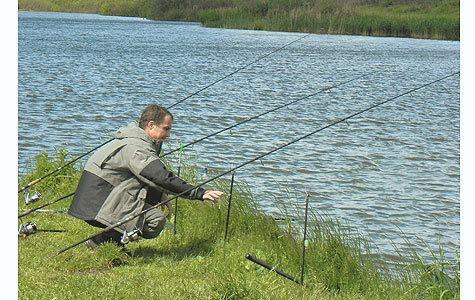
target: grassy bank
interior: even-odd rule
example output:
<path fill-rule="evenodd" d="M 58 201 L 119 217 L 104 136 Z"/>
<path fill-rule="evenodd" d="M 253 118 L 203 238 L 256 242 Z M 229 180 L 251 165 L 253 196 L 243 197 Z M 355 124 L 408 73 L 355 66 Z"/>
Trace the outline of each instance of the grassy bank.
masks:
<path fill-rule="evenodd" d="M 93 252 L 81 245 L 50 259 L 47 255 L 99 231 L 65 213 L 49 212 L 35 212 L 23 218 L 23 222 L 36 222 L 39 229 L 61 229 L 69 231 L 60 233 L 42 232 L 18 237 L 18 299 L 260 299 L 459 299 L 460 282 L 457 271 L 458 265 L 451 265 L 436 254 L 432 262 L 422 262 L 416 254 L 402 254 L 407 262 L 405 269 L 390 271 L 374 263 L 368 253 L 368 245 L 357 235 L 350 233 L 335 221 L 311 211 L 308 230 L 309 249 L 306 253 L 305 286 L 301 286 L 245 259 L 244 254 L 248 253 L 299 279 L 302 253 L 300 235 L 302 223 L 288 219 L 281 224 L 262 212 L 243 182 L 234 186 L 227 244 L 223 241 L 224 235 L 228 195 L 223 195 L 220 205 L 180 199 L 177 220 L 177 235 L 169 227 L 157 238 L 126 245 L 133 255 L 127 256 L 114 244 L 105 244 Z M 30 206 L 34 207 L 73 191 L 80 176 L 80 166 L 71 166 L 44 180 L 31 189 L 40 191 L 45 199 Z M 49 155 L 44 153 L 38 157 L 28 174 L 20 180 L 20 187 L 63 164 L 69 157 L 65 150 Z M 182 169 L 182 174 L 190 181 L 196 181 L 198 171 L 188 162 Z M 289 199 L 289 203 L 277 204 L 284 216 L 292 209 L 301 210 Z M 213 188 L 229 191 L 229 178 L 213 182 Z M 70 199 L 49 206 L 48 209 L 67 209 Z M 18 208 L 24 210 L 23 195 L 19 195 Z M 172 170 L 177 168 L 173 159 L 167 162 Z M 296 217 L 301 221 L 303 211 Z"/>
<path fill-rule="evenodd" d="M 317 0 L 313 1 L 301 0 L 286 1 L 278 0 L 217 0 L 213 1 L 203 0 L 171 0 L 167 1 L 153 0 L 19 0 L 18 5 L 20 10 L 79 12 L 97 13 L 108 15 L 135 16 L 158 20 L 200 21 L 204 26 L 214 27 L 322 33 L 425 38 L 455 40 L 460 40 L 460 0 Z"/>

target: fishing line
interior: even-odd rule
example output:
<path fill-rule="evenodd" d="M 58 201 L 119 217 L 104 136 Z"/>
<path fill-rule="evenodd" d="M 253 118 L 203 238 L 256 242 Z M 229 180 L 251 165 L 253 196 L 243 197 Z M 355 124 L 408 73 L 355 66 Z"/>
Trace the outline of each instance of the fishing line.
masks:
<path fill-rule="evenodd" d="M 190 192 L 197 187 L 202 186 L 221 177 L 262 158 L 273 153 L 324 130 L 364 113 L 403 96 L 411 93 L 460 73 L 460 71 L 448 75 L 428 83 L 422 85 L 383 101 L 370 106 L 366 108 L 327 125 L 297 138 L 287 143 L 255 157 L 236 166 L 185 191 L 167 199 L 164 201 L 148 208 L 138 213 L 131 215 L 125 219 L 107 227 L 102 230 L 71 245 L 48 255 L 48 257 L 55 256 L 76 246 L 90 239 L 100 235 L 126 223 L 141 215 L 142 215 L 183 195 Z"/>
<path fill-rule="evenodd" d="M 321 89 L 316 92 L 292 101 L 269 110 L 249 118 L 230 126 L 226 127 L 211 134 L 205 136 L 194 141 L 184 145 L 180 142 L 180 146 L 179 147 L 160 156 L 160 157 L 164 157 L 177 151 L 180 151 L 179 158 L 180 160 L 184 148 L 189 146 L 231 129 L 255 119 L 267 114 L 273 112 L 291 105 L 303 100 L 332 89 L 337 87 L 367 76 L 371 74 L 378 73 L 376 72 L 371 72 L 343 82 L 339 83 L 332 86 Z M 177 208 L 178 203 L 178 199 L 176 199 L 175 202 L 174 228 L 174 234 L 176 234 Z M 226 228 L 225 242 L 226 242 L 227 230 L 227 225 Z M 179 162 L 178 173 L 180 170 L 180 164 Z M 228 218 L 229 216 L 229 210 L 228 212 Z"/>
<path fill-rule="evenodd" d="M 309 98 L 316 95 L 338 87 L 351 82 L 370 75 L 374 74 L 379 72 L 371 72 L 339 83 L 329 87 L 323 88 L 316 92 L 292 101 L 279 106 L 244 120 L 235 124 L 229 126 L 184 145 L 185 144 L 180 143 L 179 147 L 159 156 L 164 157 L 177 151 L 180 151 L 180 159 L 184 148 L 188 147 L 204 140 L 211 137 L 216 135 L 258 118 L 262 116 L 278 110 L 285 107 L 289 106 L 298 102 Z M 174 233 L 176 233 L 176 220 L 174 220 Z M 103 145 L 113 140 L 111 139 L 103 144 Z M 35 210 L 32 210 L 25 213 L 28 214 Z M 98 148 L 98 147 L 90 151 L 89 153 Z M 175 207 L 175 213 L 176 211 L 176 205 Z M 81 155 L 78 159 L 82 157 Z M 87 155 L 88 153 L 84 154 Z M 175 216 L 176 219 L 176 213 Z"/>
<path fill-rule="evenodd" d="M 311 34 L 307 34 L 303 36 L 267 54 L 263 56 L 262 56 L 255 60 L 232 72 L 227 75 L 224 76 L 212 83 L 200 89 L 188 96 L 183 99 L 178 101 L 172 105 L 167 108 L 169 108 L 173 107 L 178 104 L 197 94 L 206 89 L 223 80 L 233 75 L 251 65 L 275 53 L 292 44 L 310 35 Z"/>
<path fill-rule="evenodd" d="M 200 89 L 186 97 L 167 107 L 169 109 L 175 106 L 196 95 L 206 89 L 231 76 L 253 64 L 273 54 L 294 43 L 310 35 L 311 34 L 307 34 L 303 36 L 265 55 L 264 55 L 253 61 L 224 76 L 210 84 Z M 35 180 L 20 188 L 17 193 L 19 193 L 36 184 L 42 180 L 59 171 L 68 166 L 87 155 L 115 139 L 114 136 L 108 140 L 89 151 L 72 160 L 66 164 Z"/>
<path fill-rule="evenodd" d="M 180 150 L 181 152 L 185 148 L 194 144 L 221 133 L 253 120 L 270 113 L 286 107 L 316 95 L 338 87 L 340 86 L 370 75 L 374 74 L 379 72 L 374 72 L 368 73 L 334 85 L 329 87 L 323 88 L 316 92 L 284 104 L 249 118 L 237 123 L 224 128 L 220 130 L 205 136 L 189 143 L 184 145 L 180 145 L 180 147 L 170 151 L 160 156 L 163 157 Z"/>
<path fill-rule="evenodd" d="M 304 227 L 303 250 L 302 258 L 301 273 L 301 277 L 300 281 L 296 278 L 284 272 L 265 262 L 252 256 L 248 252 L 245 256 L 245 258 L 270 270 L 275 272 L 280 275 L 299 284 L 304 285 L 304 276 L 305 256 L 305 252 L 308 247 L 308 242 L 306 238 L 307 225 L 308 207 L 309 194 L 307 191 L 305 201 L 306 205 L 305 210 L 305 223 Z"/>

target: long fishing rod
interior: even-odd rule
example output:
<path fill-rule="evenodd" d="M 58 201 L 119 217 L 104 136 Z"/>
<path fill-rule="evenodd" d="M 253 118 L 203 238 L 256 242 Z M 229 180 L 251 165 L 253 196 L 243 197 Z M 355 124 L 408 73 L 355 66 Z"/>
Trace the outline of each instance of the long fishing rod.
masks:
<path fill-rule="evenodd" d="M 371 72 L 337 84 L 327 87 L 323 88 L 316 92 L 297 99 L 284 104 L 259 114 L 251 117 L 242 121 L 229 126 L 210 134 L 189 143 L 184 145 L 180 145 L 180 147 L 163 154 L 160 157 L 166 156 L 180 150 L 181 152 L 185 148 L 221 133 L 258 118 L 262 116 L 286 107 L 316 95 L 338 87 L 351 82 L 370 75 L 378 72 Z"/>
<path fill-rule="evenodd" d="M 177 151 L 182 152 L 184 148 L 185 148 L 211 137 L 236 127 L 250 121 L 258 118 L 269 113 L 274 112 L 280 109 L 296 103 L 303 100 L 343 85 L 378 72 L 372 72 L 348 80 L 325 88 L 323 88 L 316 92 L 281 105 L 269 110 L 229 126 L 210 134 L 189 143 L 184 145 L 181 142 L 179 147 L 164 154 L 160 155 L 160 157 L 164 157 Z M 176 232 L 176 223 L 174 223 L 174 232 Z M 97 147 L 89 152 L 89 153 L 96 149 Z M 107 141 L 106 143 L 111 141 L 111 140 Z M 176 206 L 175 207 L 175 213 L 176 211 Z M 176 213 L 175 216 L 176 219 Z"/>
<path fill-rule="evenodd" d="M 332 86 L 321 89 L 316 92 L 292 101 L 269 110 L 249 118 L 235 124 L 229 126 L 210 134 L 196 140 L 185 145 L 184 146 L 181 142 L 179 147 L 160 156 L 163 157 L 173 153 L 180 150 L 179 162 L 184 148 L 190 146 L 194 144 L 231 129 L 250 121 L 258 118 L 269 113 L 274 112 L 280 109 L 296 103 L 303 100 L 332 89 L 350 82 L 361 78 L 378 72 L 371 72 L 343 82 L 339 83 Z M 178 199 L 175 199 L 175 206 L 174 229 L 173 231 L 175 235 L 176 233 L 177 210 L 178 204 Z M 227 222 L 226 227 L 225 243 L 226 243 L 227 231 Z M 180 169 L 180 165 L 178 168 L 178 174 Z M 229 217 L 229 209 L 228 211 L 228 219 Z"/>
<path fill-rule="evenodd" d="M 311 34 L 307 34 L 303 36 L 289 43 L 288 43 L 281 47 L 271 52 L 266 54 L 251 62 L 222 77 L 214 82 L 198 90 L 194 93 L 175 103 L 169 107 L 169 108 L 173 107 L 178 104 L 197 94 L 206 89 L 223 80 L 235 74 L 240 71 L 257 62 L 275 53 L 292 44 L 310 35 Z"/>
<path fill-rule="evenodd" d="M 294 43 L 310 35 L 311 34 L 306 35 L 301 37 L 273 51 L 268 53 L 249 63 L 222 77 L 210 84 L 198 90 L 184 98 L 167 107 L 169 109 L 179 104 L 203 91 L 208 88 L 229 77 L 244 69 L 257 62 L 273 54 Z M 66 164 L 35 180 L 20 188 L 17 193 L 19 193 L 36 184 L 42 180 L 59 171 L 75 162 L 99 148 L 110 142 L 116 138 L 113 137 L 89 151 L 72 160 Z"/>
<path fill-rule="evenodd" d="M 74 192 L 67 195 L 61 197 L 45 204 L 39 206 L 35 208 L 29 209 L 19 214 L 18 217 L 19 218 L 23 217 L 35 211 L 50 205 L 55 203 L 72 196 L 73 194 L 74 196 Z"/>
<path fill-rule="evenodd" d="M 423 88 L 450 77 L 460 73 L 460 71 L 456 72 L 420 86 L 407 91 L 403 93 L 391 98 L 373 105 L 325 126 L 297 138 L 287 143 L 255 157 L 236 166 L 222 173 L 176 195 L 162 202 L 148 208 L 138 213 L 131 215 L 125 219 L 107 227 L 102 230 L 67 247 L 50 254 L 48 257 L 55 256 L 76 246 L 90 239 L 100 235 L 126 223 L 141 215 L 142 215 L 183 195 L 193 190 L 193 189 L 204 185 L 236 170 L 246 165 L 261 159 L 264 157 L 269 155 L 286 147 L 326 129 L 348 120 L 352 118 L 386 103 Z"/>

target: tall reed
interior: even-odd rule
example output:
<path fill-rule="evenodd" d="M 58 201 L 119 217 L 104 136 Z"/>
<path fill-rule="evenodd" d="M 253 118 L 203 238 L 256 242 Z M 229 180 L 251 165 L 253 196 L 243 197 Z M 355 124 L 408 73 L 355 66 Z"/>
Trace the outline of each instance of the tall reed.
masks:
<path fill-rule="evenodd" d="M 427 38 L 456 40 L 460 40 L 460 19 L 459 15 L 460 0 L 446 0 L 442 1 L 428 0 L 407 1 L 403 0 L 318 0 L 311 2 L 300 0 L 289 1 L 275 0 L 255 0 L 209 1 L 205 0 L 193 1 L 184 1 L 172 0 L 168 1 L 154 0 L 19 0 L 18 5 L 19 9 L 28 10 L 79 12 L 99 13 L 108 15 L 131 16 L 143 17 L 158 20 L 200 21 L 204 26 L 214 27 L 323 33 Z"/>

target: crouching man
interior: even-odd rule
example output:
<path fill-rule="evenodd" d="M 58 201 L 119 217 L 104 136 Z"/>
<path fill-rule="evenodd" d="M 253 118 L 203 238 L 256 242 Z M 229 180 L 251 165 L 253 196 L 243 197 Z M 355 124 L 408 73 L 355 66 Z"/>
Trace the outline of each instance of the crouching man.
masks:
<path fill-rule="evenodd" d="M 153 104 L 146 107 L 142 114 L 138 123 L 134 122 L 116 132 L 112 141 L 101 147 L 88 159 L 68 211 L 70 215 L 83 220 L 95 227 L 106 228 L 132 215 L 140 212 L 167 199 L 167 194 L 178 194 L 188 191 L 180 197 L 196 200 L 209 200 L 215 202 L 223 193 L 219 191 L 207 191 L 200 187 L 195 187 L 176 176 L 168 170 L 159 158 L 161 147 L 163 140 L 169 137 L 173 119 L 172 115 L 166 108 Z M 86 241 L 85 245 L 92 249 L 107 241 L 113 241 L 120 245 L 124 243 L 128 233 L 134 232 L 144 238 L 149 239 L 157 237 L 164 228 L 166 221 L 166 217 L 161 210 L 155 208 L 118 227 Z M 168 212 L 167 217 L 171 217 L 171 203 L 167 202 Z"/>

